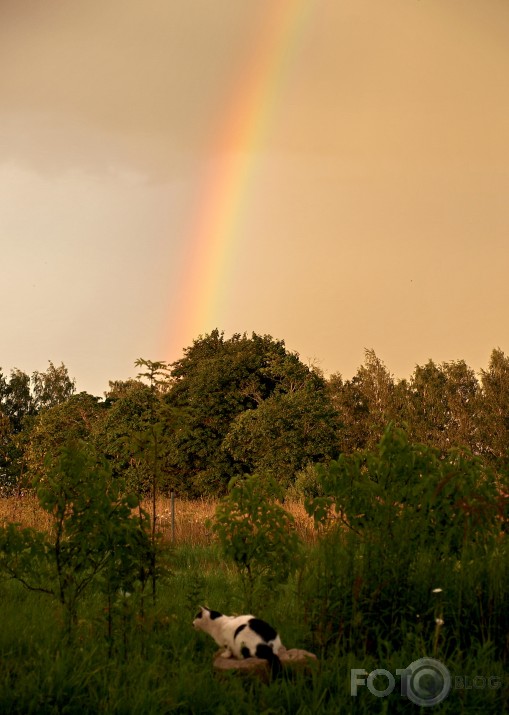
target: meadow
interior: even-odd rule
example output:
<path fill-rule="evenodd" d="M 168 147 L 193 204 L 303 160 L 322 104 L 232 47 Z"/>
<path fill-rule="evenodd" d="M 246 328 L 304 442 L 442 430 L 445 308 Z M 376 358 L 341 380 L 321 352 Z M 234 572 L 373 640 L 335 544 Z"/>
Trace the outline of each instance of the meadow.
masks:
<path fill-rule="evenodd" d="M 509 655 L 509 477 L 507 407 L 509 403 L 509 359 L 497 349 L 479 380 L 463 361 L 417 367 L 411 380 L 396 382 L 372 350 L 353 379 L 325 378 L 269 336 L 237 334 L 227 341 L 217 330 L 194 343 L 174 365 L 138 359 L 138 380 L 112 381 L 104 400 L 75 391 L 64 364 L 45 373 L 0 375 L 0 713 L 56 713 L 398 713 L 402 712 L 497 713 L 509 712 L 507 666 Z M 230 614 L 253 613 L 275 625 L 287 647 L 315 652 L 317 664 L 270 682 L 213 672 L 214 641 L 191 627 L 199 604 Z M 171 503 L 165 492 L 176 492 L 174 524 Z"/>
<path fill-rule="evenodd" d="M 172 529 L 171 512 L 171 500 L 169 496 L 159 495 L 156 502 L 157 527 L 161 543 L 167 546 L 204 547 L 211 545 L 212 532 L 206 523 L 214 517 L 219 500 L 209 499 L 201 499 L 175 498 L 174 524 Z M 30 492 L 19 497 L 0 498 L 0 524 L 10 522 L 18 523 L 24 527 L 31 527 L 41 531 L 51 530 L 52 522 L 50 515 L 41 507 L 36 495 Z M 311 517 L 307 514 L 302 502 L 292 501 L 285 503 L 285 509 L 295 518 L 295 529 L 301 539 L 308 543 L 313 543 L 318 537 Z M 152 508 L 149 500 L 141 500 L 142 507 L 148 511 Z"/>
<path fill-rule="evenodd" d="M 300 544 L 298 565 L 286 581 L 264 592 L 257 604 L 257 614 L 276 625 L 286 646 L 304 648 L 317 654 L 317 665 L 267 684 L 256 679 L 213 673 L 212 661 L 217 646 L 205 634 L 195 632 L 190 624 L 200 603 L 228 613 L 243 612 L 245 593 L 237 564 L 226 557 L 217 534 L 210 527 L 218 502 L 175 500 L 175 542 L 169 521 L 170 501 L 162 497 L 157 501 L 160 570 L 155 600 L 148 589 L 117 598 L 109 609 L 100 585 L 92 583 L 80 603 L 77 620 L 70 633 L 65 630 L 62 606 L 44 593 L 30 591 L 14 580 L 0 580 L 0 713 L 271 713 L 379 713 L 430 712 L 429 698 L 416 681 L 407 697 L 402 696 L 399 672 L 420 658 L 432 657 L 449 669 L 451 689 L 432 710 L 437 713 L 501 713 L 509 710 L 509 684 L 506 673 L 508 634 L 505 610 L 508 579 L 507 548 L 503 538 L 480 552 L 452 554 L 438 561 L 430 549 L 416 548 L 415 557 L 402 562 L 400 548 L 380 532 L 378 540 L 353 541 L 343 528 L 315 526 L 301 503 L 283 504 L 294 517 Z M 0 500 L 0 522 L 12 521 L 44 531 L 54 527 L 34 495 Z M 394 676 L 395 689 L 384 697 L 376 696 L 391 684 L 386 673 L 372 678 L 368 689 L 367 673 L 380 668 Z M 352 669 L 357 669 L 357 694 L 352 696 Z"/>

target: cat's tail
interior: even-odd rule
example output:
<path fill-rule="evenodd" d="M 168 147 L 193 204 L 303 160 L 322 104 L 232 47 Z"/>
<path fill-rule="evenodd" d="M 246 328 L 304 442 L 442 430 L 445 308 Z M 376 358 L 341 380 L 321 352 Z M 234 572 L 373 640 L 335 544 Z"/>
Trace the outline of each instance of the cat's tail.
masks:
<path fill-rule="evenodd" d="M 270 668 L 272 678 L 275 678 L 281 675 L 282 671 L 282 666 L 281 662 L 279 658 L 274 652 L 271 646 L 264 644 L 258 644 L 256 650 L 256 657 L 262 659 L 267 660 Z"/>

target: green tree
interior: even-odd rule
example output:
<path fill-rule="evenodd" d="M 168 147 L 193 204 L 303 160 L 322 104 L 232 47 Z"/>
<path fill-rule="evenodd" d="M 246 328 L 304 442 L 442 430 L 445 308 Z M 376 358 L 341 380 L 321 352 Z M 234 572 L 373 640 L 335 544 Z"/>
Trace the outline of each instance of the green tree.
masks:
<path fill-rule="evenodd" d="M 509 455 L 509 358 L 499 349 L 494 349 L 491 355 L 488 370 L 481 370 L 481 387 L 482 397 L 480 411 L 480 438 L 483 454 L 493 463 L 507 466 Z"/>
<path fill-rule="evenodd" d="M 25 473 L 25 479 L 29 482 L 43 477 L 59 458 L 61 448 L 70 440 L 78 440 L 89 444 L 92 450 L 94 446 L 94 435 L 97 429 L 97 423 L 103 418 L 104 410 L 97 397 L 82 392 L 71 396 L 66 401 L 44 409 L 39 414 L 33 418 L 31 425 L 23 431 L 21 443 Z"/>
<path fill-rule="evenodd" d="M 132 589 L 137 581 L 145 582 L 147 554 L 150 550 L 145 520 L 133 516 L 133 510 L 138 504 L 137 497 L 123 493 L 120 481 L 113 478 L 106 462 L 97 460 L 88 447 L 70 442 L 59 451 L 58 459 L 50 464 L 44 476 L 34 481 L 41 507 L 52 517 L 52 528 L 45 533 L 11 524 L 0 530 L 0 569 L 11 578 L 20 581 L 26 588 L 52 595 L 60 602 L 66 615 L 66 631 L 69 635 L 77 617 L 78 606 L 84 592 L 101 573 L 108 582 L 107 590 L 110 605 L 119 588 Z"/>
<path fill-rule="evenodd" d="M 341 455 L 339 459 L 318 467 L 325 497 L 309 501 L 311 511 L 318 520 L 327 520 L 333 508 L 343 525 L 366 540 L 379 537 L 382 532 L 399 548 L 424 545 L 435 550 L 438 555 L 451 550 L 457 551 L 475 541 L 483 543 L 485 538 L 492 539 L 499 534 L 505 504 L 492 473 L 479 458 L 466 451 L 451 449 L 443 457 L 437 449 L 411 441 L 405 431 L 390 423 L 375 450 L 366 450 L 349 455 Z"/>
<path fill-rule="evenodd" d="M 216 510 L 212 529 L 219 539 L 224 555 L 232 560 L 241 578 L 243 592 L 244 608 L 251 610 L 254 606 L 258 606 L 286 582 L 297 566 L 299 551 L 299 541 L 295 528 L 293 516 L 279 505 L 270 499 L 268 485 L 255 476 L 235 480 L 227 496 L 223 498 Z"/>
<path fill-rule="evenodd" d="M 344 382 L 339 374 L 333 375 L 328 382 L 333 404 L 339 414 L 342 425 L 340 436 L 341 451 L 348 452 L 375 446 L 381 437 L 387 424 L 391 421 L 400 422 L 401 418 L 403 386 L 398 385 L 383 362 L 378 358 L 373 350 L 366 350 L 364 363 L 353 378 Z"/>
<path fill-rule="evenodd" d="M 62 362 L 59 367 L 55 367 L 53 363 L 49 360 L 49 366 L 46 372 L 42 373 L 35 371 L 32 375 L 31 381 L 35 405 L 37 410 L 48 408 L 64 402 L 75 392 L 75 381 L 69 377 L 68 370 Z"/>
<path fill-rule="evenodd" d="M 36 406 L 31 392 L 30 383 L 30 377 L 22 371 L 17 368 L 11 371 L 9 382 L 2 376 L 0 380 L 0 408 L 5 415 L 10 419 L 13 430 L 16 433 L 20 432 L 25 418 L 36 413 Z"/>
<path fill-rule="evenodd" d="M 161 399 L 161 394 L 167 390 L 169 369 L 167 363 L 159 361 L 152 361 L 139 358 L 135 363 L 136 367 L 144 368 L 144 372 L 138 373 L 138 378 L 146 378 L 149 383 L 149 402 L 150 418 L 148 426 L 144 430 L 132 434 L 131 439 L 136 453 L 142 457 L 148 466 L 151 474 L 150 487 L 152 511 L 151 530 L 152 583 L 154 600 L 156 596 L 156 498 L 161 484 L 164 432 L 170 421 L 170 414 L 175 414 Z"/>
<path fill-rule="evenodd" d="M 1 406 L 4 402 L 7 392 L 8 384 L 6 379 L 1 368 L 0 369 L 0 404 Z"/>
<path fill-rule="evenodd" d="M 480 423 L 479 419 L 480 397 L 480 386 L 475 372 L 462 360 L 442 364 L 442 368 L 446 376 L 446 388 L 449 411 L 449 420 L 448 425 L 450 447 L 466 447 L 475 454 L 480 454 Z"/>
<path fill-rule="evenodd" d="M 74 391 L 74 382 L 68 376 L 67 368 L 62 364 L 57 369 L 51 362 L 46 373 L 33 372 L 32 379 L 25 373 L 17 369 L 12 370 L 9 381 L 5 378 L 0 369 L 0 487 L 9 490 L 23 487 L 23 476 L 25 468 L 24 451 L 35 417 L 40 410 L 60 404 L 66 401 Z"/>
<path fill-rule="evenodd" d="M 231 453 L 222 446 L 236 417 L 247 410 L 255 410 L 273 395 L 282 395 L 294 391 L 309 380 L 311 371 L 299 359 L 297 355 L 287 351 L 283 342 L 253 333 L 251 338 L 238 334 L 227 340 L 216 330 L 209 335 L 199 338 L 185 352 L 184 357 L 173 365 L 171 387 L 166 398 L 168 405 L 184 410 L 182 423 L 174 435 L 171 461 L 175 473 L 190 494 L 224 493 L 229 480 L 241 472 Z"/>
<path fill-rule="evenodd" d="M 23 460 L 23 430 L 28 428 L 30 420 L 37 410 L 30 389 L 30 380 L 29 375 L 15 368 L 10 375 L 10 380 L 6 379 L 0 369 L 0 489 L 4 494 L 9 494 L 15 489 L 21 489 L 24 465 Z"/>
<path fill-rule="evenodd" d="M 98 422 L 94 431 L 94 438 L 100 452 L 105 455 L 111 465 L 114 476 L 124 478 L 131 489 L 141 497 L 150 492 L 151 474 L 150 467 L 139 451 L 138 446 L 133 443 L 133 435 L 146 432 L 151 424 L 152 410 L 152 398 L 150 387 L 139 380 L 132 380 L 110 382 L 110 388 L 106 395 L 103 419 Z"/>
<path fill-rule="evenodd" d="M 443 453 L 453 447 L 466 447 L 478 453 L 478 428 L 479 386 L 474 372 L 462 361 L 453 362 L 437 365 L 430 359 L 425 366 L 417 366 L 408 386 L 405 416 L 411 438 L 439 449 Z"/>
<path fill-rule="evenodd" d="M 16 482 L 12 469 L 12 463 L 16 452 L 16 448 L 10 420 L 1 410 L 0 413 L 0 496 L 5 496 L 10 493 Z"/>
<path fill-rule="evenodd" d="M 234 419 L 223 443 L 224 447 L 245 472 L 275 479 L 278 484 L 286 488 L 294 481 L 297 473 L 309 464 L 338 457 L 338 417 L 331 404 L 320 377 L 310 375 L 308 383 L 303 387 L 284 393 L 275 393 L 260 404 L 257 409 L 244 411 Z"/>
<path fill-rule="evenodd" d="M 324 496 L 306 501 L 308 511 L 325 529 L 324 538 L 319 541 L 316 563 L 309 563 L 313 592 L 309 599 L 309 608 L 326 640 L 339 630 L 351 649 L 377 638 L 381 630 L 385 633 L 384 641 L 399 649 L 409 632 L 401 624 L 416 623 L 416 617 L 429 609 L 429 596 L 433 589 L 448 582 L 451 598 L 454 589 L 458 619 L 455 629 L 459 641 L 468 642 L 471 621 L 464 618 L 462 589 L 473 583 L 474 605 L 477 599 L 487 639 L 500 630 L 493 613 L 505 614 L 502 588 L 486 597 L 475 575 L 486 560 L 496 559 L 500 549 L 500 532 L 509 516 L 507 499 L 500 492 L 494 475 L 479 458 L 466 451 L 451 450 L 443 455 L 432 447 L 412 442 L 404 431 L 389 424 L 377 448 L 346 455 L 319 468 L 319 479 Z"/>

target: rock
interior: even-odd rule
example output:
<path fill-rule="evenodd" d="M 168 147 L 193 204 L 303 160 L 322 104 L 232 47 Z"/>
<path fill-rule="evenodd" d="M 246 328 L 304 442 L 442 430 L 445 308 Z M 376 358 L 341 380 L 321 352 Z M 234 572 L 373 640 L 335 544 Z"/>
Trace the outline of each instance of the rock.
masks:
<path fill-rule="evenodd" d="M 267 661 L 256 657 L 252 657 L 243 659 L 225 658 L 220 655 L 224 651 L 219 651 L 214 655 L 213 662 L 213 666 L 216 671 L 220 672 L 235 671 L 242 675 L 256 675 L 267 681 L 270 675 L 270 669 Z M 288 669 L 307 668 L 311 662 L 317 661 L 316 655 L 307 651 L 300 649 L 287 649 L 283 647 L 278 654 L 284 670 Z"/>

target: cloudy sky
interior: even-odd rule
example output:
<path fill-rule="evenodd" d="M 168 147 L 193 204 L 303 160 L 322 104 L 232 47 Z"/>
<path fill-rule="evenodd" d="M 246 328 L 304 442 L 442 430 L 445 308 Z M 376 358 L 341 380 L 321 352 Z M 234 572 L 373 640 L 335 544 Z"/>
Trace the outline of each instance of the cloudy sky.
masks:
<path fill-rule="evenodd" d="M 397 377 L 409 377 L 416 364 L 463 359 L 476 370 L 486 367 L 493 347 L 509 352 L 509 81 L 509 2 L 499 0 L 135 0 L 0 0 L 0 365 L 5 373 L 16 367 L 30 373 L 64 361 L 80 389 L 101 395 L 111 381 L 135 375 L 135 358 L 174 361 L 199 334 L 211 331 L 269 333 L 324 370 L 351 377 L 371 347 Z"/>

